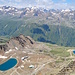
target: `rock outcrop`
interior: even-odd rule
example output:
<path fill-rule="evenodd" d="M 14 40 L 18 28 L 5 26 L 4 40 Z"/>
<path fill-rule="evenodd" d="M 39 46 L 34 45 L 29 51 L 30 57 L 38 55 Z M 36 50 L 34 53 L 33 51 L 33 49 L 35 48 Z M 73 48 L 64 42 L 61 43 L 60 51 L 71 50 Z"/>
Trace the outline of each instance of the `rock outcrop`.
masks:
<path fill-rule="evenodd" d="M 67 66 L 61 69 L 57 75 L 70 75 L 70 73 L 75 72 L 75 61 L 71 61 Z"/>
<path fill-rule="evenodd" d="M 8 47 L 5 43 L 5 45 L 0 45 L 0 52 L 1 50 L 6 51 Z"/>
<path fill-rule="evenodd" d="M 26 36 L 26 37 L 23 35 L 19 35 L 21 36 L 11 38 L 8 42 L 7 41 L 5 45 L 0 45 L 0 50 L 4 50 L 5 51 L 10 49 L 14 49 L 21 50 L 27 48 L 32 48 L 35 42 L 30 36 Z"/>

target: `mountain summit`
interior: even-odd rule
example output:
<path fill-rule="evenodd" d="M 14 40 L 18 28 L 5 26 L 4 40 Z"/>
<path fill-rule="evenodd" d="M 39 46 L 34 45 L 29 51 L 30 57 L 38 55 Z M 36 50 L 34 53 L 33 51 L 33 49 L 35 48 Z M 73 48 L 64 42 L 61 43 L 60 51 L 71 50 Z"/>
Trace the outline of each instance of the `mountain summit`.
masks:
<path fill-rule="evenodd" d="M 12 49 L 21 50 L 29 48 L 32 48 L 35 43 L 35 42 L 30 36 L 26 36 L 26 38 L 24 35 L 20 35 L 20 36 L 12 38 L 7 42 L 6 43 L 5 45 L 0 45 L 0 50 L 2 50 L 6 51 Z"/>

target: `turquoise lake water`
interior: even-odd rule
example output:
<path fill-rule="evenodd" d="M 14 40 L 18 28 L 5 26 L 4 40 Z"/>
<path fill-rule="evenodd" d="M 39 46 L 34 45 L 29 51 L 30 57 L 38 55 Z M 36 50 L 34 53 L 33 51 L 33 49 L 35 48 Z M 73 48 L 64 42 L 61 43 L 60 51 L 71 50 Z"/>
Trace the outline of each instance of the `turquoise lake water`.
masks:
<path fill-rule="evenodd" d="M 5 71 L 8 70 L 12 68 L 17 64 L 17 60 L 14 58 L 12 58 L 10 59 L 4 63 L 2 64 L 0 64 L 0 69 L 1 71 Z"/>
<path fill-rule="evenodd" d="M 74 55 L 75 54 L 75 50 L 73 50 Z"/>

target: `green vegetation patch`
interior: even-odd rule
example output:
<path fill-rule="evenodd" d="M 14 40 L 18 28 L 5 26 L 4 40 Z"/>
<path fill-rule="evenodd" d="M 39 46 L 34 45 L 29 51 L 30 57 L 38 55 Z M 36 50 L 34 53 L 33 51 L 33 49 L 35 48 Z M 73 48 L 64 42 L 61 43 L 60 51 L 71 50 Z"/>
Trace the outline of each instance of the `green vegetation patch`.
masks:
<path fill-rule="evenodd" d="M 0 37 L 0 45 L 4 45 L 9 39 L 9 38 L 1 36 Z"/>
<path fill-rule="evenodd" d="M 55 56 L 57 57 L 61 56 L 59 57 L 69 57 L 70 55 L 69 51 L 68 53 L 67 50 L 72 49 L 74 48 L 70 47 L 66 47 L 55 45 L 49 44 L 45 44 L 51 49 L 50 53 Z"/>
<path fill-rule="evenodd" d="M 33 18 L 30 17 L 26 18 L 28 17 L 22 18 L 18 18 L 15 16 L 16 17 L 7 16 L 9 17 L 5 16 L 1 16 L 0 14 L 0 36 L 10 36 L 8 37 L 18 36 L 20 34 L 24 34 L 26 36 L 31 36 L 34 40 L 44 42 L 55 44 L 57 44 L 63 46 L 68 46 L 75 47 L 75 29 L 70 27 L 65 26 L 67 25 L 63 25 L 61 24 L 62 25 L 49 24 L 44 21 L 45 22 L 41 22 L 39 21 L 40 17 L 31 17 Z"/>

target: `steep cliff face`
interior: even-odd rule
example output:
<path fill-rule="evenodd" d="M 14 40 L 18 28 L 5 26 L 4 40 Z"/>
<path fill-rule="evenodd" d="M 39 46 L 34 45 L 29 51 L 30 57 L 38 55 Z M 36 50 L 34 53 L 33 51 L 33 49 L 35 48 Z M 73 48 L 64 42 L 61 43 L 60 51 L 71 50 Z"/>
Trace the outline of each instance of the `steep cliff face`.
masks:
<path fill-rule="evenodd" d="M 32 48 L 35 42 L 30 36 L 26 36 L 26 38 L 24 35 L 20 35 L 20 36 L 12 38 L 4 45 L 0 45 L 0 50 L 6 51 L 7 50 L 11 49 L 22 50 L 28 48 Z"/>
<path fill-rule="evenodd" d="M 0 52 L 1 50 L 6 51 L 8 47 L 5 43 L 5 45 L 0 45 Z"/>

